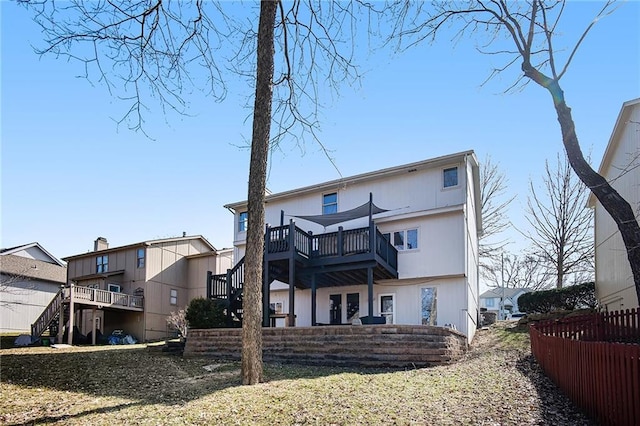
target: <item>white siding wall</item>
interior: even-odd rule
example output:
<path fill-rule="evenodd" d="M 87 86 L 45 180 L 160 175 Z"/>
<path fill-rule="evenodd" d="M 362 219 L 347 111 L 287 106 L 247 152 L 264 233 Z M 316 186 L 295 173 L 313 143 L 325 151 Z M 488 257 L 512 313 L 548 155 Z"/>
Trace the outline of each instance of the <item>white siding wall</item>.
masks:
<path fill-rule="evenodd" d="M 616 225 L 600 203 L 596 203 L 595 212 L 596 270 L 597 295 L 600 302 L 610 310 L 627 309 L 639 306 L 633 282 L 632 272 L 627 259 L 624 244 Z M 640 213 L 640 170 L 637 166 L 640 152 L 640 125 L 636 124 L 640 121 L 640 104 L 631 107 L 628 116 L 622 117 L 621 129 L 617 146 L 611 157 L 611 161 L 607 168 L 601 171 L 614 188 L 629 202 L 636 213 L 636 218 Z M 628 172 L 629 164 L 635 158 L 636 168 Z"/>
<path fill-rule="evenodd" d="M 475 331 L 477 319 L 478 287 L 477 275 L 478 261 L 474 187 L 466 182 L 473 182 L 472 167 L 463 161 L 431 167 L 422 167 L 394 175 L 377 176 L 373 179 L 352 182 L 347 178 L 334 186 L 313 192 L 296 193 L 294 197 L 270 198 L 266 204 L 265 221 L 272 226 L 280 226 L 282 209 L 285 214 L 284 223 L 288 224 L 293 215 L 318 215 L 322 213 L 322 195 L 334 192 L 338 193 L 338 211 L 344 211 L 366 203 L 370 192 L 377 207 L 391 210 L 374 217 L 377 227 L 384 233 L 409 229 L 418 229 L 418 250 L 399 251 L 398 258 L 399 279 L 375 284 L 375 315 L 379 315 L 379 294 L 394 294 L 396 309 L 396 322 L 400 324 L 421 324 L 421 288 L 425 286 L 437 286 L 437 321 L 439 325 L 453 324 L 471 339 Z M 346 310 L 346 293 L 360 292 L 361 316 L 367 315 L 367 290 L 364 282 L 362 286 L 317 289 L 317 322 L 329 323 L 329 294 L 343 294 L 343 310 Z M 296 325 L 311 325 L 311 290 L 296 290 Z M 288 285 L 272 284 L 271 303 L 283 302 L 283 311 L 288 313 Z M 246 209 L 238 208 L 235 219 L 235 259 L 240 261 L 245 251 L 245 232 L 238 233 L 238 214 Z M 337 231 L 338 225 L 325 227 L 300 219 L 295 219 L 297 227 L 317 234 Z M 443 169 L 458 166 L 458 186 L 443 189 Z M 367 217 L 340 224 L 346 229 L 368 226 Z"/>
<path fill-rule="evenodd" d="M 0 323 L 0 333 L 31 333 L 31 325 L 38 317 L 60 289 L 60 284 L 37 280 L 29 279 L 27 280 L 16 280 L 7 284 L 7 288 L 0 293 L 0 301 L 2 312 Z"/>
<path fill-rule="evenodd" d="M 453 324 L 460 331 L 466 334 L 474 331 L 468 329 L 467 316 L 463 306 L 458 301 L 464 300 L 466 288 L 464 277 L 456 279 L 443 279 L 421 282 L 414 280 L 406 282 L 402 280 L 392 281 L 374 285 L 374 316 L 380 316 L 380 295 L 393 295 L 395 303 L 394 323 L 401 324 L 418 325 L 422 323 L 421 314 L 421 289 L 425 287 L 435 288 L 437 296 L 436 308 L 437 312 L 437 325 Z M 368 315 L 368 294 L 366 285 L 322 288 L 317 290 L 317 322 L 329 324 L 329 296 L 335 294 L 342 294 L 342 322 L 346 324 L 346 298 L 348 293 L 359 293 L 360 317 Z M 311 290 L 295 289 L 295 313 L 297 326 L 311 326 Z M 270 303 L 282 302 L 284 314 L 289 312 L 288 290 L 271 290 Z M 281 326 L 284 322 L 278 322 L 276 326 Z"/>

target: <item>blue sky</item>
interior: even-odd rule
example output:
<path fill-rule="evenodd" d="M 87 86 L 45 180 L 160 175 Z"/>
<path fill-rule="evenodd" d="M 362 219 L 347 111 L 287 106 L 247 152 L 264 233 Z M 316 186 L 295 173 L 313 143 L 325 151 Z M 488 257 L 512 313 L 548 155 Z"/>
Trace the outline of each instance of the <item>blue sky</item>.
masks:
<path fill-rule="evenodd" d="M 41 43 L 42 35 L 27 11 L 10 2 L 0 2 L 2 26 L 1 247 L 8 247 L 37 241 L 58 258 L 90 251 L 97 236 L 107 237 L 111 246 L 170 236 L 202 234 L 217 248 L 232 246 L 233 216 L 222 205 L 246 199 L 249 151 L 240 147 L 251 135 L 250 111 L 243 107 L 252 90 L 241 82 L 231 83 L 230 95 L 219 105 L 197 93 L 190 97 L 189 115 L 152 116 L 145 127 L 153 140 L 115 123 L 127 107 L 101 86 L 77 77 L 82 71 L 79 64 L 51 57 L 38 57 L 31 47 Z M 545 159 L 553 160 L 561 148 L 560 132 L 548 93 L 531 84 L 520 93 L 502 94 L 515 78 L 518 66 L 480 88 L 496 59 L 476 52 L 473 39 L 462 39 L 455 47 L 444 37 L 433 46 L 423 45 L 400 56 L 378 51 L 360 65 L 365 74 L 357 87 L 344 86 L 338 98 L 323 97 L 320 139 L 330 150 L 343 177 L 471 149 L 482 159 L 489 154 L 508 177 L 509 193 L 517 196 L 508 213 L 515 224 L 526 230 L 522 214 L 530 179 L 538 183 L 543 172 Z M 563 82 L 567 102 L 572 108 L 578 134 L 584 150 L 590 153 L 597 168 L 623 101 L 640 97 L 640 2 L 628 2 L 615 13 L 599 22 L 589 35 Z M 271 158 L 268 188 L 278 192 L 338 178 L 338 172 L 314 143 L 308 141 L 303 150 L 287 140 Z M 570 2 L 561 42 L 568 46 L 579 29 L 584 28 L 600 2 Z M 523 247 L 523 242 L 514 242 L 513 250 Z M 508 235 L 518 241 L 517 232 Z"/>

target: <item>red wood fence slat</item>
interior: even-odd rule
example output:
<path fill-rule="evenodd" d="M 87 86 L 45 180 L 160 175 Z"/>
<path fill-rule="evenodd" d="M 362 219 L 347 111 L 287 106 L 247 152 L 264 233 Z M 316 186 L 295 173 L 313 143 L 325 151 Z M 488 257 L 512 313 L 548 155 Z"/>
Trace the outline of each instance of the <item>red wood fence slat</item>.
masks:
<path fill-rule="evenodd" d="M 628 309 L 622 312 L 597 313 L 559 320 L 547 321 L 534 324 L 530 327 L 531 345 L 532 353 L 547 376 L 584 411 L 604 425 L 640 425 L 640 309 Z"/>

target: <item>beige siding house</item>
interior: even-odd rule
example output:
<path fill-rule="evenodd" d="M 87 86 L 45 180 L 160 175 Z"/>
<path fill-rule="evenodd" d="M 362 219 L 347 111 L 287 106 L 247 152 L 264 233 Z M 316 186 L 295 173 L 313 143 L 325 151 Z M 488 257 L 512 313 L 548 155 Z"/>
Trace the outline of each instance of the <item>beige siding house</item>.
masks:
<path fill-rule="evenodd" d="M 217 251 L 203 236 L 185 236 L 181 237 L 145 241 L 124 246 L 110 248 L 105 238 L 95 240 L 94 251 L 64 258 L 68 265 L 67 286 L 52 302 L 49 315 L 45 309 L 42 320 L 31 334 L 41 333 L 52 321 L 60 323 L 58 333 L 62 335 L 62 329 L 74 330 L 66 324 L 73 324 L 82 335 L 90 334 L 95 337 L 94 327 L 104 335 L 109 335 L 115 330 L 121 330 L 141 341 L 147 341 L 165 338 L 172 333 L 166 322 L 167 316 L 173 311 L 184 309 L 193 298 L 206 295 L 207 271 L 225 270 L 232 265 L 232 250 Z M 73 330 L 67 337 L 69 342 L 73 342 Z"/>
<path fill-rule="evenodd" d="M 49 253 L 38 242 L 0 250 L 0 333 L 29 333 L 31 325 L 66 281 L 66 268 L 65 264 Z"/>
<path fill-rule="evenodd" d="M 480 213 L 478 162 L 472 150 L 381 170 L 266 196 L 265 221 L 270 225 L 267 235 L 266 260 L 269 264 L 269 305 L 274 313 L 272 325 L 312 326 L 327 324 L 349 324 L 358 319 L 371 317 L 393 324 L 448 326 L 464 333 L 470 341 L 477 329 L 479 296 L 478 285 L 478 236 L 482 228 Z M 247 202 L 243 201 L 224 206 L 235 213 L 235 259 L 242 261 L 246 244 Z M 346 216 L 334 224 L 324 221 L 341 215 Z M 366 204 L 371 201 L 372 215 L 366 215 Z M 284 240 L 295 232 L 295 244 Z M 282 253 L 296 244 L 295 252 Z M 364 215 L 356 214 L 363 209 Z"/>
<path fill-rule="evenodd" d="M 588 205 L 594 209 L 596 292 L 600 305 L 609 311 L 638 307 L 639 303 L 634 284 L 623 241 L 616 225 L 597 199 L 592 194 Z M 640 98 L 623 103 L 598 172 L 629 202 L 636 213 L 636 218 L 640 217 Z"/>

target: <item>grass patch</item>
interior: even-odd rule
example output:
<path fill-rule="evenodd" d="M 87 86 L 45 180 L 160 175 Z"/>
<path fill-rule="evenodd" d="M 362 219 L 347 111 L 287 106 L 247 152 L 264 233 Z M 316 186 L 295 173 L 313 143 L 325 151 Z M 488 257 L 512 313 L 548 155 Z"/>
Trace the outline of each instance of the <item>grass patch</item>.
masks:
<path fill-rule="evenodd" d="M 38 424 L 62 422 L 69 425 L 158 424 L 223 424 L 227 425 L 318 424 L 322 425 L 371 424 L 435 424 L 439 425 L 514 424 L 531 424 L 541 405 L 534 397 L 536 388 L 515 365 L 529 354 L 519 352 L 524 345 L 521 334 L 501 329 L 494 328 L 480 333 L 483 348 L 453 365 L 409 370 L 336 368 L 293 365 L 265 364 L 265 382 L 254 386 L 241 386 L 240 364 L 217 360 L 184 358 L 167 354 L 145 345 L 55 348 L 41 347 L 10 349 L 0 352 L 0 424 Z M 514 385 L 526 392 L 526 401 L 513 397 Z"/>

